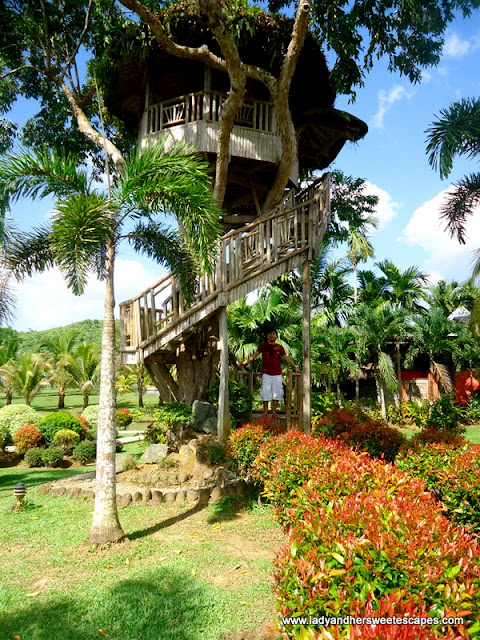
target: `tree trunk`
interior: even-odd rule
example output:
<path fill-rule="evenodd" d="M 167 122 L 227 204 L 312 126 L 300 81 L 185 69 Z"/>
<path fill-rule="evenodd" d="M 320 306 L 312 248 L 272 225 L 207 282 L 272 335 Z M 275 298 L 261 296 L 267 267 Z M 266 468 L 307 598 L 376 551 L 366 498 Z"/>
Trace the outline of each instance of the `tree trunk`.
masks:
<path fill-rule="evenodd" d="M 204 323 L 198 332 L 191 336 L 182 346 L 177 356 L 176 361 L 178 388 L 178 400 L 191 406 L 196 399 L 205 399 L 208 389 L 215 379 L 220 357 L 217 345 L 219 334 L 218 314 L 215 314 Z"/>
<path fill-rule="evenodd" d="M 397 387 L 396 406 L 401 406 L 402 402 L 402 389 L 401 368 L 401 364 L 400 343 L 397 337 L 396 339 L 396 349 L 397 371 Z"/>
<path fill-rule="evenodd" d="M 385 397 L 384 386 L 381 380 L 376 376 L 375 377 L 377 392 L 377 399 L 380 407 L 381 413 L 383 418 L 386 419 L 386 414 Z"/>
<path fill-rule="evenodd" d="M 63 389 L 59 389 L 58 396 L 58 409 L 64 409 L 65 407 L 65 390 Z"/>
<path fill-rule="evenodd" d="M 8 405 L 12 404 L 13 394 L 11 390 L 7 389 L 6 392 L 6 405 Z"/>
<path fill-rule="evenodd" d="M 143 408 L 144 406 L 143 398 L 144 390 L 143 384 L 144 383 L 140 382 L 138 384 L 138 404 L 139 408 Z"/>
<path fill-rule="evenodd" d="M 105 287 L 105 310 L 102 337 L 102 348 L 97 442 L 97 462 L 95 498 L 93 519 L 89 537 L 91 543 L 98 544 L 120 541 L 125 537 L 119 521 L 116 502 L 116 486 L 115 465 L 116 443 L 115 408 L 115 355 L 114 292 L 114 247 L 110 245 L 107 249 Z"/>
<path fill-rule="evenodd" d="M 355 381 L 355 397 L 358 402 L 359 399 L 359 378 L 356 378 Z"/>
<path fill-rule="evenodd" d="M 89 393 L 87 392 L 83 392 L 83 409 L 87 408 L 87 407 L 89 403 Z"/>

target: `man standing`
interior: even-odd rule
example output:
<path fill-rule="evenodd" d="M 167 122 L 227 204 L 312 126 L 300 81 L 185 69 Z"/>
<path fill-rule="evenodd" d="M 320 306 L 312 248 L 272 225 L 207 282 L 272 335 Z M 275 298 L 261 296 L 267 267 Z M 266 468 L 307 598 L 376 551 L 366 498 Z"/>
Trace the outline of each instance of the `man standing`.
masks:
<path fill-rule="evenodd" d="M 267 341 L 260 344 L 256 351 L 248 358 L 240 364 L 245 367 L 260 354 L 262 354 L 262 381 L 261 398 L 263 402 L 264 410 L 264 415 L 268 415 L 268 406 L 270 399 L 272 402 L 272 415 L 276 414 L 279 400 L 283 400 L 283 389 L 280 358 L 283 357 L 288 364 L 295 368 L 296 372 L 300 372 L 298 367 L 286 353 L 283 347 L 276 342 L 277 338 L 277 330 L 272 328 L 267 335 Z"/>

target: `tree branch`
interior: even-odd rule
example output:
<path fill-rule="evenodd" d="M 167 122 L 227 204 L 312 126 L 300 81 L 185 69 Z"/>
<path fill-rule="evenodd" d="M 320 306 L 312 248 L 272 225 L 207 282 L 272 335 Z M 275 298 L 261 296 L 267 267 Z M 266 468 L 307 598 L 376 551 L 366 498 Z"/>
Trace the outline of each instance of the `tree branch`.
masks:
<path fill-rule="evenodd" d="M 291 82 L 307 34 L 311 8 L 310 0 L 300 0 L 290 41 L 281 69 L 277 87 L 273 96 L 277 119 L 278 129 L 282 144 L 282 154 L 273 185 L 269 191 L 262 209 L 264 213 L 268 213 L 281 199 L 290 176 L 292 167 L 297 158 L 297 138 L 289 106 L 289 94 Z"/>

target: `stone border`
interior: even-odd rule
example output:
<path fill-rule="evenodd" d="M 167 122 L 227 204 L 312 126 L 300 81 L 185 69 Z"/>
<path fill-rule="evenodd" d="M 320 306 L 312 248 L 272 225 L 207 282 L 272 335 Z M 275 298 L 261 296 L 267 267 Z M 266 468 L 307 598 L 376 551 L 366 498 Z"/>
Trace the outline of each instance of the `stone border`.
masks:
<path fill-rule="evenodd" d="M 211 487 L 173 488 L 140 488 L 133 493 L 117 494 L 117 507 L 124 508 L 141 504 L 148 504 L 152 507 L 163 502 L 170 503 L 176 502 L 181 503 L 185 502 L 201 504 L 218 503 L 226 496 L 245 496 L 247 489 L 247 483 L 242 479 L 238 479 Z M 83 497 L 93 501 L 95 494 L 94 490 L 67 485 L 68 486 L 57 485 L 56 482 L 41 485 L 38 489 L 40 493 L 56 496 Z"/>

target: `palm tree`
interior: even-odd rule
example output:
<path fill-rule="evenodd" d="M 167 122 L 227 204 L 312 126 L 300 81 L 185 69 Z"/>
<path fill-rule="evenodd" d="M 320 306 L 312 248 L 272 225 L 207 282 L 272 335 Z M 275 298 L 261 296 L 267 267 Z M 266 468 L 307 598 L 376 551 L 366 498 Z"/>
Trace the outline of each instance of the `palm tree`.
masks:
<path fill-rule="evenodd" d="M 427 275 L 421 271 L 415 266 L 410 267 L 403 271 L 390 260 L 384 260 L 376 265 L 383 274 L 385 281 L 383 292 L 384 297 L 392 306 L 395 310 L 405 310 L 405 320 L 407 313 L 415 311 L 420 312 L 426 310 L 419 302 L 427 299 Z M 397 364 L 397 388 L 396 403 L 401 404 L 402 383 L 401 378 L 401 356 L 400 337 L 395 335 L 396 366 Z"/>
<path fill-rule="evenodd" d="M 364 234 L 357 229 L 350 229 L 347 241 L 348 249 L 347 256 L 353 268 L 354 306 L 358 301 L 358 294 L 357 267 L 360 262 L 368 259 L 374 256 L 374 251 L 373 247 Z"/>
<path fill-rule="evenodd" d="M 24 397 L 26 404 L 30 406 L 33 399 L 42 387 L 49 385 L 46 376 L 48 370 L 48 366 L 44 359 L 39 354 L 24 353 L 12 364 L 14 369 L 13 384 L 14 390 Z"/>
<path fill-rule="evenodd" d="M 15 362 L 18 353 L 19 343 L 19 338 L 16 336 L 10 336 L 0 347 L 0 384 L 5 389 L 7 405 L 12 403 L 13 393 L 13 383 L 16 369 Z"/>
<path fill-rule="evenodd" d="M 434 169 L 439 171 L 441 178 L 447 178 L 452 170 L 454 156 L 464 154 L 473 159 L 480 155 L 480 98 L 468 98 L 453 103 L 446 109 L 440 110 L 440 117 L 426 130 L 427 136 L 427 149 L 429 163 Z M 452 236 L 456 235 L 460 243 L 465 243 L 465 225 L 468 216 L 472 215 L 475 207 L 480 201 L 480 173 L 473 173 L 459 180 L 450 191 L 448 198 L 442 209 L 442 216 L 447 222 L 447 226 Z"/>
<path fill-rule="evenodd" d="M 141 364 L 129 365 L 123 365 L 124 373 L 118 377 L 116 385 L 117 390 L 127 393 L 130 392 L 132 386 L 135 385 L 138 395 L 138 405 L 140 408 L 144 406 L 143 399 L 147 385 L 152 384 L 151 379 L 144 364 L 140 363 Z"/>
<path fill-rule="evenodd" d="M 458 326 L 452 321 L 448 320 L 441 310 L 433 309 L 427 314 L 422 314 L 415 317 L 415 323 L 411 329 L 412 341 L 406 360 L 407 364 L 411 363 L 418 354 L 426 354 L 429 359 L 429 368 L 431 373 L 447 393 L 453 390 L 453 381 L 448 367 L 444 362 L 459 357 L 456 353 L 458 346 L 455 340 L 458 332 Z"/>
<path fill-rule="evenodd" d="M 323 380 L 326 382 L 327 391 L 330 391 L 330 384 L 336 385 L 337 401 L 341 403 L 340 383 L 347 375 L 352 375 L 357 379 L 360 374 L 360 366 L 354 355 L 356 350 L 356 333 L 350 329 L 333 326 L 321 327 L 313 340 L 312 357 L 313 365 L 312 369 L 313 379 L 317 384 Z"/>
<path fill-rule="evenodd" d="M 68 369 L 72 379 L 78 386 L 83 396 L 83 410 L 88 406 L 90 393 L 94 390 L 99 378 L 101 358 L 97 347 L 91 343 L 83 342 L 75 348 L 72 354 L 68 356 L 67 363 Z"/>
<path fill-rule="evenodd" d="M 43 341 L 39 347 L 45 349 L 51 354 L 53 362 L 52 373 L 49 381 L 56 385 L 58 392 L 58 408 L 62 410 L 65 406 L 65 396 L 67 387 L 71 385 L 74 380 L 69 370 L 69 367 L 78 335 L 74 330 L 70 330 L 61 335 L 56 335 Z"/>
<path fill-rule="evenodd" d="M 382 305 L 385 301 L 384 291 L 387 284 L 386 278 L 379 276 L 371 270 L 362 270 L 358 272 L 359 294 L 359 301 L 372 307 Z"/>
<path fill-rule="evenodd" d="M 357 330 L 360 336 L 360 344 L 368 345 L 377 387 L 377 396 L 383 417 L 386 417 L 385 387 L 393 392 L 397 387 L 397 379 L 395 375 L 395 369 L 392 358 L 388 352 L 388 345 L 393 343 L 395 338 L 402 335 L 404 328 L 404 313 L 387 304 L 373 308 L 360 303 L 351 319 L 351 326 Z"/>
<path fill-rule="evenodd" d="M 89 273 L 93 273 L 105 280 L 105 311 L 103 327 L 97 450 L 96 495 L 90 541 L 98 544 L 120 540 L 125 536 L 118 520 L 115 491 L 115 375 L 114 274 L 115 256 L 122 240 L 126 239 L 137 250 L 168 266 L 177 275 L 186 294 L 192 296 L 199 265 L 211 269 L 213 247 L 219 232 L 219 211 L 212 199 L 206 171 L 208 167 L 181 144 L 167 151 L 164 140 L 129 157 L 111 187 L 107 172 L 107 193 L 94 188 L 85 170 L 79 169 L 76 158 L 64 153 L 49 151 L 42 153 L 25 152 L 5 156 L 0 161 L 0 201 L 22 197 L 38 198 L 53 194 L 58 199 L 49 225 L 38 228 L 27 234 L 17 235 L 7 244 L 6 263 L 18 280 L 58 264 L 71 291 L 79 295 L 83 293 Z M 184 231 L 184 236 L 161 221 L 161 216 L 173 212 Z"/>
<path fill-rule="evenodd" d="M 326 264 L 322 269 L 312 269 L 312 306 L 318 310 L 324 317 L 325 323 L 340 326 L 350 312 L 353 291 L 351 286 L 348 282 L 347 278 L 351 272 L 351 268 L 343 258 Z"/>

